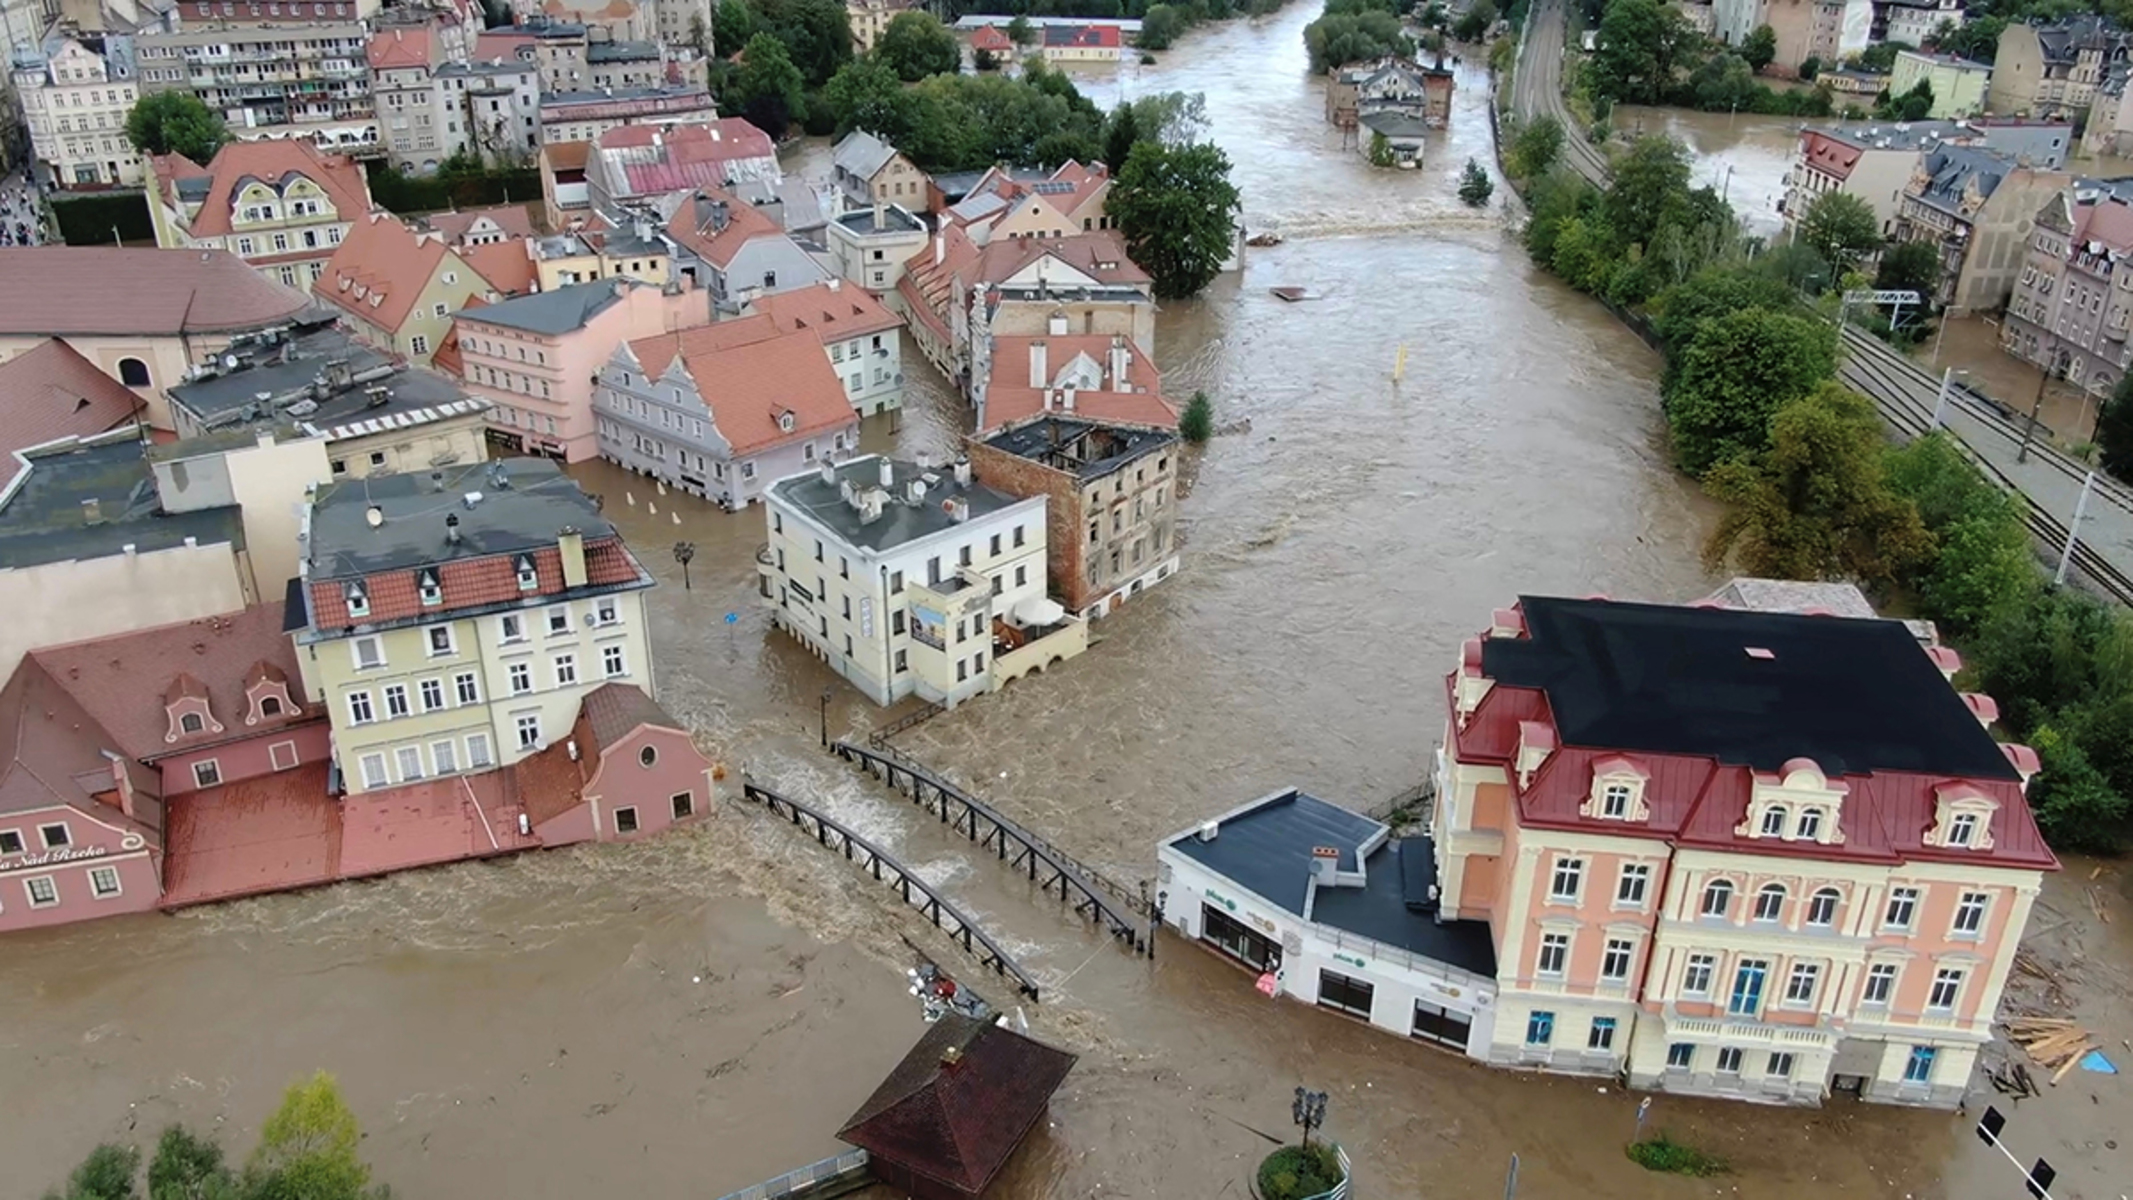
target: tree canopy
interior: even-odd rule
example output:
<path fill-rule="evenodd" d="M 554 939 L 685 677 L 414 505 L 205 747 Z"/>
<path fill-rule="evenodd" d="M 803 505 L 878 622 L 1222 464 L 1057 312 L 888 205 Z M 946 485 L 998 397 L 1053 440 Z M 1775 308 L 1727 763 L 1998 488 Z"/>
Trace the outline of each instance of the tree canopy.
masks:
<path fill-rule="evenodd" d="M 1802 216 L 1797 234 L 1798 240 L 1811 247 L 1835 268 L 1840 278 L 1852 264 L 1872 252 L 1882 243 L 1878 219 L 1868 202 L 1846 192 L 1832 191 L 1815 198 Z"/>
<path fill-rule="evenodd" d="M 1656 0 L 1616 0 L 1607 7 L 1598 29 L 1597 48 L 1586 67 L 1595 93 L 1620 102 L 1660 104 L 1673 87 L 1675 71 L 1696 42 L 1696 36 L 1674 7 Z"/>
<path fill-rule="evenodd" d="M 1552 115 L 1542 114 L 1524 123 L 1514 135 L 1506 164 L 1513 173 L 1523 178 L 1532 178 L 1546 174 L 1560 158 L 1565 135 L 1560 121 Z"/>
<path fill-rule="evenodd" d="M 853 42 L 848 13 L 841 0 L 747 0 L 751 21 L 744 39 L 727 43 L 722 26 L 717 33 L 722 50 L 752 45 L 755 34 L 770 33 L 784 46 L 789 62 L 800 70 L 805 88 L 820 87 L 853 57 Z"/>
<path fill-rule="evenodd" d="M 1230 161 L 1212 142 L 1171 147 L 1143 141 L 1135 146 L 1115 179 L 1106 206 L 1134 262 L 1151 274 L 1157 294 L 1167 298 L 1190 297 L 1210 283 L 1235 247 L 1236 216 L 1240 208 L 1240 195 L 1229 179 Z"/>
<path fill-rule="evenodd" d="M 801 72 L 788 55 L 785 43 L 773 33 L 761 32 L 750 38 L 741 54 L 741 61 L 721 97 L 721 107 L 743 116 L 774 139 L 782 137 L 793 120 L 804 112 L 804 80 Z"/>
<path fill-rule="evenodd" d="M 143 155 L 179 154 L 203 166 L 231 139 L 223 119 L 190 91 L 166 91 L 144 95 L 138 99 L 128 114 L 125 132 L 130 144 Z"/>
<path fill-rule="evenodd" d="M 1809 393 L 1835 373 L 1836 343 L 1833 328 L 1815 318 L 1766 309 L 1732 311 L 1704 321 L 1680 355 L 1680 365 L 1662 399 L 1682 468 L 1699 477 L 1722 461 L 1761 452 L 1768 446 L 1772 416 L 1777 409 Z"/>
<path fill-rule="evenodd" d="M 1776 33 L 1769 24 L 1760 24 L 1754 27 L 1741 44 L 1741 57 L 1753 71 L 1760 72 L 1775 59 L 1777 47 Z"/>
<path fill-rule="evenodd" d="M 1087 162 L 1103 158 L 1105 117 L 1064 75 L 1035 63 L 1018 79 L 995 73 L 934 75 L 906 88 L 885 65 L 863 60 L 845 66 L 830 82 L 822 94 L 840 129 L 865 129 L 887 140 L 922 170 L 933 172 L 979 170 L 1000 163 L 1028 167 L 1051 167 L 1070 159 Z"/>
<path fill-rule="evenodd" d="M 1372 60 L 1389 55 L 1407 56 L 1413 54 L 1413 43 L 1406 35 L 1393 0 L 1326 0 L 1323 14 L 1305 27 L 1303 34 L 1313 73 L 1323 74 L 1349 63 Z"/>
<path fill-rule="evenodd" d="M 891 19 L 876 40 L 873 53 L 904 81 L 914 82 L 932 75 L 952 73 L 960 68 L 960 46 L 951 32 L 931 13 L 914 10 L 899 13 Z"/>

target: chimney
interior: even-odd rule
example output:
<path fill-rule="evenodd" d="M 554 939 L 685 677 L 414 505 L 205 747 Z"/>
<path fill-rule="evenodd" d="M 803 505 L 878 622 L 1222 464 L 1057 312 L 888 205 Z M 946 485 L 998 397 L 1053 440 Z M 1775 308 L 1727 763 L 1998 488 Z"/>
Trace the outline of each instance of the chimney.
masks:
<path fill-rule="evenodd" d="M 959 1065 L 963 1057 L 960 1047 L 950 1045 L 943 1050 L 941 1056 L 941 1064 L 944 1070 L 952 1071 Z"/>
<path fill-rule="evenodd" d="M 1061 406 L 1063 411 L 1069 413 L 1076 411 L 1076 388 L 1070 384 L 1061 391 Z"/>
<path fill-rule="evenodd" d="M 1321 887 L 1330 887 L 1337 886 L 1336 875 L 1338 869 L 1341 851 L 1336 847 L 1319 845 L 1312 848 L 1311 878 Z"/>
<path fill-rule="evenodd" d="M 879 460 L 879 478 L 880 486 L 885 489 L 893 489 L 894 481 L 893 462 L 888 456 L 882 456 Z"/>
<path fill-rule="evenodd" d="M 574 526 L 566 526 L 558 533 L 558 548 L 561 556 L 563 576 L 566 587 L 584 587 L 588 582 L 583 535 Z"/>
<path fill-rule="evenodd" d="M 140 819 L 133 782 L 123 759 L 107 751 L 121 811 L 128 818 L 136 820 Z"/>
<path fill-rule="evenodd" d="M 936 234 L 934 241 L 934 248 L 933 261 L 935 266 L 941 265 L 945 256 L 945 234 Z"/>
<path fill-rule="evenodd" d="M 877 199 L 873 205 L 873 232 L 880 232 L 885 224 L 886 203 Z"/>
<path fill-rule="evenodd" d="M 946 502 L 947 511 L 952 523 L 959 524 L 967 522 L 969 515 L 969 509 L 967 501 L 957 498 Z"/>
<path fill-rule="evenodd" d="M 958 457 L 953 466 L 953 474 L 958 488 L 967 488 L 971 486 L 972 480 L 972 470 L 971 465 L 967 457 Z"/>
<path fill-rule="evenodd" d="M 834 294 L 841 291 L 841 285 L 842 281 L 841 277 L 833 277 L 826 281 L 827 290 Z"/>
<path fill-rule="evenodd" d="M 1069 320 L 1066 314 L 1062 312 L 1055 312 L 1048 318 L 1048 333 L 1052 336 L 1066 336 L 1069 331 Z"/>
<path fill-rule="evenodd" d="M 819 478 L 824 485 L 834 487 L 837 483 L 836 471 L 833 463 L 825 458 L 821 463 L 819 469 Z"/>
<path fill-rule="evenodd" d="M 96 525 L 101 524 L 103 520 L 99 498 L 92 497 L 82 500 L 80 505 L 85 525 Z"/>
<path fill-rule="evenodd" d="M 1044 388 L 1050 379 L 1047 367 L 1047 343 L 1042 340 L 1031 341 L 1029 352 L 1030 376 L 1030 386 L 1034 388 Z"/>
<path fill-rule="evenodd" d="M 1111 391 L 1124 392 L 1129 390 L 1129 382 L 1128 378 L 1131 356 L 1123 335 L 1114 335 L 1110 352 Z"/>
<path fill-rule="evenodd" d="M 456 513 L 448 515 L 445 522 L 446 530 L 446 539 L 449 545 L 457 546 L 460 542 L 459 519 Z"/>

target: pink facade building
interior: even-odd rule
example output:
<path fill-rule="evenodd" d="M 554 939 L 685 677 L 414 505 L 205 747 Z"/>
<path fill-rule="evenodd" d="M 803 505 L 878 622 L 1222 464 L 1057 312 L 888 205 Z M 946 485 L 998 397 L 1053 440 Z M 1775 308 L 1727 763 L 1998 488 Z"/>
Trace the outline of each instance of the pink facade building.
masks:
<path fill-rule="evenodd" d="M 275 776 L 326 760 L 328 732 L 324 715 L 304 705 L 293 647 L 281 630 L 282 607 L 264 604 L 226 615 L 39 650 L 26 657 L 0 694 L 0 932 L 153 908 L 161 902 L 170 828 L 180 810 L 227 784 Z"/>
<path fill-rule="evenodd" d="M 618 344 L 709 323 L 712 316 L 706 292 L 676 284 L 661 288 L 618 277 L 467 308 L 456 315 L 452 349 L 439 366 L 460 376 L 470 392 L 491 402 L 491 437 L 525 453 L 550 455 L 572 462 L 599 456 L 592 404 L 593 379 Z"/>
<path fill-rule="evenodd" d="M 1989 1031 L 2043 872 L 2057 868 L 2024 798 L 2035 753 L 1991 738 L 1994 704 L 1948 685 L 1960 661 L 1900 622 L 1792 613 L 1526 597 L 1467 644 L 1445 687 L 1450 710 L 1432 819 L 1439 921 L 1485 921 L 1495 948 L 1497 989 L 1490 1033 L 1469 1052 L 1501 1065 L 1622 1076 L 1639 1088 L 1815 1104 L 1835 1089 L 1890 1103 L 1954 1107 Z"/>

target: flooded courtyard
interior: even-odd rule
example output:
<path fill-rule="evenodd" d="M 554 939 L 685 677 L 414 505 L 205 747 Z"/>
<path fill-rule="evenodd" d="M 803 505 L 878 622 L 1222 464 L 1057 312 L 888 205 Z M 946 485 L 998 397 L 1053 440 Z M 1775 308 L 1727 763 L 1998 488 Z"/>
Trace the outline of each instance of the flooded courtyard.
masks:
<path fill-rule="evenodd" d="M 25 1194 L 56 1181 L 98 1139 L 147 1139 L 173 1118 L 216 1129 L 241 1154 L 289 1080 L 320 1066 L 343 1078 L 378 1174 L 404 1196 L 716 1196 L 838 1150 L 834 1132 L 921 1030 L 902 973 L 916 945 L 1002 1004 L 1012 995 L 842 859 L 737 799 L 740 771 L 822 808 L 890 849 L 983 922 L 1044 984 L 1043 1003 L 1024 1007 L 1034 1033 L 1082 1057 L 996 1196 L 1236 1197 L 1301 1082 L 1331 1092 L 1327 1131 L 1352 1151 L 1363 1196 L 1497 1197 L 1515 1151 L 1522 1197 L 1840 1196 L 1984 1200 L 2016 1194 L 2007 1166 L 1947 1115 L 1837 1105 L 1809 1113 L 1659 1098 L 1655 1122 L 1735 1163 L 1718 1182 L 1653 1177 L 1624 1159 L 1637 1098 L 1604 1081 L 1503 1074 L 1304 1006 L 1266 1001 L 1233 967 L 1167 936 L 1150 964 L 1083 926 L 908 803 L 818 750 L 821 694 L 832 736 L 886 723 L 755 607 L 760 514 L 725 515 L 600 463 L 574 470 L 663 583 L 650 597 L 662 700 L 731 771 L 719 812 L 688 830 L 638 845 L 585 847 L 190 911 L 15 936 L 0 959 L 0 1148 Z M 1455 178 L 1468 156 L 1491 163 L 1485 75 L 1463 66 L 1453 124 L 1418 172 L 1372 172 L 1322 119 L 1319 84 L 1304 71 L 1302 7 L 1193 34 L 1155 65 L 1087 82 L 1100 101 L 1170 89 L 1205 92 L 1212 134 L 1235 159 L 1249 226 L 1288 239 L 1159 319 L 1157 356 L 1173 396 L 1206 389 L 1225 428 L 1193 465 L 1181 574 L 1096 627 L 1092 653 L 906 732 L 897 743 L 1104 873 L 1129 883 L 1152 875 L 1154 840 L 1284 784 L 1364 807 L 1416 783 L 1442 731 L 1442 678 L 1460 641 L 1521 591 L 1689 599 L 1712 586 L 1696 554 L 1714 512 L 1667 464 L 1659 439 L 1655 356 L 1597 306 L 1532 269 L 1497 215 L 1459 204 Z M 2114 1199 L 2133 1176 L 2117 1082 L 2078 1080 L 2017 1111 L 2011 1135 L 2044 1140 L 2071 1198 Z M 2122 919 L 2064 951 L 2068 972 L 2117 998 L 2092 1023 L 2125 1037 L 2129 913 L 2115 873 L 2091 881 L 2086 864 L 2051 883 L 2046 900 L 2078 918 L 2093 887 Z M 948 451 L 967 415 L 939 380 L 918 379 L 900 419 L 869 422 L 867 449 Z M 1267 292 L 1306 285 L 1325 297 L 1288 305 Z M 673 546 L 696 546 L 686 590 Z"/>

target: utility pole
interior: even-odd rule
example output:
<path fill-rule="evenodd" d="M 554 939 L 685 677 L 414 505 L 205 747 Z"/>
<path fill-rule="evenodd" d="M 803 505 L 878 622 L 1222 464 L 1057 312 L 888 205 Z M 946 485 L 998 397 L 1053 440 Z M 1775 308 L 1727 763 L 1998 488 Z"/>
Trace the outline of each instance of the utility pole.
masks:
<path fill-rule="evenodd" d="M 1945 368 L 1932 419 L 1931 430 L 1938 430 L 1944 427 L 1945 410 L 1952 396 L 1953 378 L 1957 373 L 1953 368 Z"/>
<path fill-rule="evenodd" d="M 2068 531 L 2061 558 L 2055 573 L 2055 586 L 2063 586 L 2068 573 L 2071 557 L 2078 539 L 2078 532 L 2096 480 L 2096 472 L 2092 469 L 2086 475 Z"/>
<path fill-rule="evenodd" d="M 2027 453 L 2039 424 L 2039 419 L 2049 380 L 2058 367 L 2063 351 L 2054 350 L 2041 374 L 2036 396 L 2025 428 L 2023 438 L 2018 448 L 2017 463 L 2026 462 Z"/>

